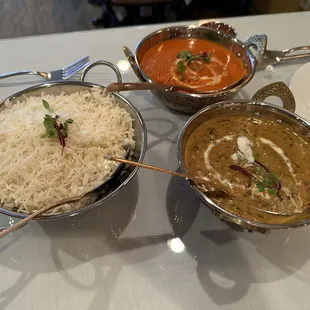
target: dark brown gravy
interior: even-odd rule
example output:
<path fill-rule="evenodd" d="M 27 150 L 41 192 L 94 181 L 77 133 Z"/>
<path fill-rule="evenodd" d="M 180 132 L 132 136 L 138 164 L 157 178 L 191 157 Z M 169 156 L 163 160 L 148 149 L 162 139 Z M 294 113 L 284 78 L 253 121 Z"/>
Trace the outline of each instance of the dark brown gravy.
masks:
<path fill-rule="evenodd" d="M 189 175 L 204 177 L 233 194 L 234 197 L 238 197 L 237 201 L 224 195 L 212 198 L 218 205 L 235 214 L 247 219 L 270 224 L 278 224 L 292 221 L 297 216 L 285 216 L 271 215 L 253 208 L 254 207 L 271 210 L 278 212 L 292 212 L 301 211 L 310 207 L 310 164 L 309 160 L 310 148 L 309 144 L 295 133 L 280 123 L 267 120 L 251 119 L 244 116 L 232 116 L 228 117 L 221 117 L 205 122 L 195 129 L 189 138 L 185 146 L 185 166 Z M 267 173 L 262 169 L 257 167 L 253 159 L 257 160 L 268 168 L 272 175 L 276 175 L 282 188 L 269 193 L 269 189 L 259 189 L 259 181 L 265 180 Z M 231 165 L 239 165 L 254 173 L 258 180 L 254 179 L 230 168 Z"/>

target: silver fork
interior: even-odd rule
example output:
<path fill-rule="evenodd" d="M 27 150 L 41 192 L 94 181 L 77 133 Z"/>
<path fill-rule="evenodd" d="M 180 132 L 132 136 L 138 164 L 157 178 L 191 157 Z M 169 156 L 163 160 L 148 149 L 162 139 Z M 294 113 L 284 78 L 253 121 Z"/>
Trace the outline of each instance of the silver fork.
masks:
<path fill-rule="evenodd" d="M 258 68 L 264 68 L 268 66 L 269 65 L 274 65 L 284 61 L 299 59 L 301 59 L 310 58 L 310 53 L 306 53 L 291 55 L 294 53 L 298 51 L 308 51 L 310 50 L 310 46 L 299 46 L 301 47 L 297 47 L 280 51 L 274 50 L 266 50 L 264 54 L 263 60 L 258 64 Z"/>
<path fill-rule="evenodd" d="M 0 75 L 0 79 L 22 75 L 36 75 L 40 76 L 46 80 L 50 81 L 65 80 L 71 77 L 78 72 L 83 69 L 90 63 L 89 59 L 89 55 L 61 69 L 49 72 L 45 72 L 28 70 L 24 71 L 12 72 L 1 74 Z"/>

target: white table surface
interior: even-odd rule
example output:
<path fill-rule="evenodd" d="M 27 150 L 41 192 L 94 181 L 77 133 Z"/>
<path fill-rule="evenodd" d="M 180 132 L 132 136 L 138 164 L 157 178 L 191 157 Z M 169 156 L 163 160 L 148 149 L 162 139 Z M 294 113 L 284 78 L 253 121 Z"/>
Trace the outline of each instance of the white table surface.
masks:
<path fill-rule="evenodd" d="M 0 240 L 0 309 L 10 310 L 25 309 L 62 309 L 69 310 L 90 309 L 139 309 L 143 310 L 160 309 L 310 309 L 309 297 L 310 287 L 310 227 L 287 231 L 276 231 L 268 235 L 235 231 L 213 216 L 196 198 L 184 181 L 161 174 L 140 170 L 135 178 L 113 199 L 99 209 L 71 219 L 55 222 L 31 223 L 23 229 Z M 121 47 L 125 45 L 133 49 L 140 39 L 153 30 L 160 29 L 161 25 L 143 27 L 125 28 L 6 40 L 0 41 L 0 72 L 24 69 L 54 69 L 88 54 L 93 60 L 104 59 L 116 63 L 124 58 Z M 144 92 L 127 93 L 130 101 L 141 111 L 148 129 L 149 144 L 145 162 L 177 170 L 176 151 L 176 137 L 188 117 L 170 112 L 148 93 Z M 271 50 L 310 44 L 310 13 L 291 14 L 238 18 L 225 20 L 236 27 L 242 40 L 253 34 L 264 33 L 268 35 L 268 46 Z M 250 83 L 240 95 L 248 98 L 261 87 L 273 81 L 282 80 L 287 83 L 300 64 L 291 64 L 277 67 L 275 73 L 258 72 Z M 0 82 L 0 95 L 1 99 L 40 80 L 25 77 Z M 88 80 L 104 84 L 114 80 L 107 69 L 99 69 L 91 73 Z M 125 81 L 137 81 L 130 68 L 123 76 Z M 12 219 L 0 216 L 0 227 L 8 224 Z"/>

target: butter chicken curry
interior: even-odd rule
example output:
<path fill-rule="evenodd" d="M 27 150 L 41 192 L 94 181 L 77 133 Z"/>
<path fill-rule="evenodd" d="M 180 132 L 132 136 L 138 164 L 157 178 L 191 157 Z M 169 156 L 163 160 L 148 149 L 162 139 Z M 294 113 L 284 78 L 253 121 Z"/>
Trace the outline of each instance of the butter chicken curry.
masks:
<path fill-rule="evenodd" d="M 223 46 L 205 39 L 181 38 L 175 38 L 158 43 L 147 51 L 141 62 L 141 67 L 147 76 L 155 82 L 163 84 L 188 86 L 198 92 L 203 92 L 217 91 L 230 86 L 239 81 L 245 76 L 246 70 L 241 60 L 232 52 Z"/>

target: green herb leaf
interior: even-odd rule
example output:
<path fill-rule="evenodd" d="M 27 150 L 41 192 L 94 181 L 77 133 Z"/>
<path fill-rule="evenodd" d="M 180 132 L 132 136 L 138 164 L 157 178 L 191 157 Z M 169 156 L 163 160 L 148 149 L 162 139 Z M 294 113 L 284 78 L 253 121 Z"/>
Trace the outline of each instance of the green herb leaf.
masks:
<path fill-rule="evenodd" d="M 69 124 L 73 124 L 72 123 L 76 124 L 77 128 L 80 130 L 78 126 L 74 121 L 75 120 L 69 119 L 65 120 L 63 123 L 60 121 L 60 117 L 59 115 L 55 115 L 55 117 L 50 116 L 52 115 L 47 114 L 44 116 L 44 120 L 43 123 L 46 130 L 45 134 L 41 137 L 48 138 L 54 138 L 58 137 L 59 140 L 62 147 L 62 153 L 60 154 L 63 154 L 63 150 L 66 144 L 65 142 L 65 138 L 67 138 L 68 134 L 68 130 Z M 46 100 L 42 100 L 43 105 L 45 109 L 46 109 L 51 113 L 55 112 L 54 111 Z"/>
<path fill-rule="evenodd" d="M 189 51 L 187 50 L 183 50 L 185 51 L 180 52 L 177 56 L 178 59 L 182 59 L 186 60 L 191 58 L 192 57 L 192 53 Z"/>
<path fill-rule="evenodd" d="M 48 110 L 49 112 L 53 113 L 54 111 L 50 106 L 48 102 L 46 100 L 42 99 L 42 101 L 44 108 Z"/>
<path fill-rule="evenodd" d="M 272 187 L 273 183 L 273 181 L 269 178 L 268 177 L 264 179 L 263 182 L 264 186 L 267 187 Z"/>
<path fill-rule="evenodd" d="M 179 61 L 177 64 L 177 70 L 180 74 L 181 73 L 185 72 L 186 68 L 186 66 L 183 61 Z"/>
<path fill-rule="evenodd" d="M 276 174 L 275 174 L 272 172 L 270 172 L 270 176 L 273 182 L 278 185 L 280 184 L 280 181 Z"/>
<path fill-rule="evenodd" d="M 66 137 L 67 137 L 68 133 L 68 125 L 74 123 L 74 120 L 70 119 L 67 119 L 63 124 L 62 123 L 63 127 L 61 131 L 63 136 Z"/>
<path fill-rule="evenodd" d="M 48 115 L 45 115 L 44 118 L 44 123 L 43 121 L 46 131 L 46 132 L 43 136 L 43 137 L 54 138 L 58 136 L 57 129 L 55 127 L 55 120 L 52 116 Z"/>
<path fill-rule="evenodd" d="M 199 54 L 200 59 L 201 59 L 207 63 L 210 63 L 211 61 L 211 53 L 206 53 L 206 52 L 204 53 L 200 55 Z"/>
<path fill-rule="evenodd" d="M 190 52 L 190 51 L 186 50 L 181 52 L 175 57 L 180 60 L 177 63 L 177 72 L 181 73 L 181 75 L 179 78 L 180 81 L 184 81 L 185 77 L 183 73 L 185 72 L 187 65 L 188 67 L 193 60 L 198 60 L 203 61 L 206 63 L 210 63 L 211 59 L 211 53 L 206 52 L 194 55 Z M 199 66 L 193 66 L 191 69 L 195 71 L 199 71 L 200 70 Z"/>
<path fill-rule="evenodd" d="M 277 189 L 275 188 L 268 188 L 267 190 L 270 195 L 275 195 L 277 193 Z"/>
<path fill-rule="evenodd" d="M 181 73 L 181 76 L 179 78 L 180 81 L 184 81 L 185 79 L 184 73 L 186 69 L 186 66 L 184 62 L 183 61 L 179 61 L 177 64 L 177 72 Z"/>
<path fill-rule="evenodd" d="M 204 60 L 206 63 L 210 63 L 211 61 L 211 54 L 206 54 L 208 55 L 204 56 Z"/>
<path fill-rule="evenodd" d="M 258 187 L 259 192 L 264 192 L 265 191 L 265 187 L 263 183 L 262 182 L 258 182 L 257 184 L 256 182 L 257 189 Z"/>
<path fill-rule="evenodd" d="M 46 100 L 42 99 L 43 105 L 45 109 L 50 110 L 50 108 L 49 104 Z"/>

